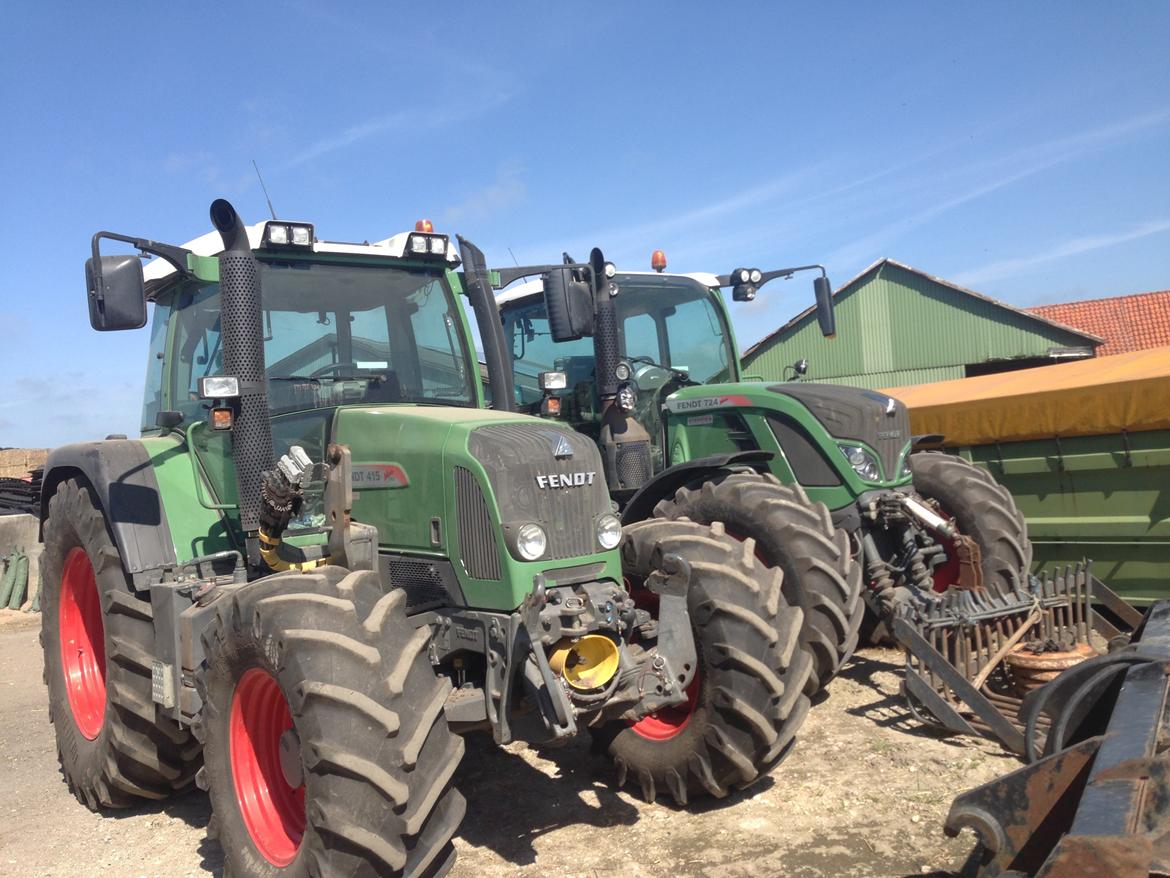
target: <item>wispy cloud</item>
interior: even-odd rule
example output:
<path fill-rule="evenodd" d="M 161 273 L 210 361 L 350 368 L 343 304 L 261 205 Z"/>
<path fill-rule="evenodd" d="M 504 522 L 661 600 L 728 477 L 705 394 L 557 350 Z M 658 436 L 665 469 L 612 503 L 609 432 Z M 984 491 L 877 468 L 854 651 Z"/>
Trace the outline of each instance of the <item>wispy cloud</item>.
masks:
<path fill-rule="evenodd" d="M 500 213 L 522 202 L 527 194 L 527 188 L 521 175 L 522 169 L 518 162 L 509 162 L 500 168 L 495 180 L 491 183 L 477 190 L 472 191 L 461 201 L 443 211 L 442 217 L 445 224 L 482 220 Z"/>
<path fill-rule="evenodd" d="M 497 108 L 509 100 L 510 94 L 506 92 L 499 92 L 463 106 L 451 107 L 442 110 L 420 111 L 416 110 L 397 112 L 370 118 L 345 128 L 339 132 L 315 141 L 278 166 L 278 170 L 282 172 L 304 165 L 336 151 L 344 149 L 369 138 L 390 133 L 409 132 L 414 133 L 447 126 L 480 116 Z"/>
<path fill-rule="evenodd" d="M 1028 256 L 999 261 L 959 273 L 953 277 L 957 283 L 970 286 L 1020 275 L 1039 265 L 1073 256 L 1111 247 L 1131 241 L 1170 231 L 1170 218 L 1149 221 L 1125 230 L 1089 236 L 1076 237 Z"/>
<path fill-rule="evenodd" d="M 896 220 L 838 249 L 829 256 L 829 262 L 838 265 L 854 266 L 870 262 L 884 254 L 882 250 L 906 233 L 956 208 L 1062 164 L 1068 163 L 1098 150 L 1117 145 L 1152 128 L 1163 126 L 1170 120 L 1170 108 L 1138 115 L 1123 121 L 1037 144 L 971 164 L 952 167 L 936 176 L 918 180 L 919 197 L 932 197 L 928 194 L 933 190 L 935 202 Z M 967 188 L 948 197 L 945 192 L 948 185 L 968 180 Z"/>

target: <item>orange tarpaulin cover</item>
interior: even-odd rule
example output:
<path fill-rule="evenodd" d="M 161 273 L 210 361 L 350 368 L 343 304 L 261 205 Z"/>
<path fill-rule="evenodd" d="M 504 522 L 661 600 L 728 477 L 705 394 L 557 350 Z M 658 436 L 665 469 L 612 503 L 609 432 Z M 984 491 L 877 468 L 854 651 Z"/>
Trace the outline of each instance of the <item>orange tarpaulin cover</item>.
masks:
<path fill-rule="evenodd" d="M 912 428 L 916 434 L 943 433 L 947 445 L 974 445 L 1047 438 L 1170 429 L 1170 346 L 1131 353 L 964 379 L 888 389 L 882 391 L 905 402 L 910 411 Z"/>

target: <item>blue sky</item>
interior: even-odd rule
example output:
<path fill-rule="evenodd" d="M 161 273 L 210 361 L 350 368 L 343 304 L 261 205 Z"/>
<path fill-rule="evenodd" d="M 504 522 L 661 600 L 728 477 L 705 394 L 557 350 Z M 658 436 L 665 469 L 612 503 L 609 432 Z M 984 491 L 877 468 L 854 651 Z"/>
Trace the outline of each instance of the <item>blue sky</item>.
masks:
<path fill-rule="evenodd" d="M 0 445 L 47 446 L 137 430 L 147 331 L 98 335 L 89 329 L 84 307 L 83 266 L 92 232 L 104 228 L 180 244 L 208 230 L 208 202 L 226 195 L 250 223 L 267 213 L 250 161 L 258 160 L 279 214 L 314 221 L 322 238 L 372 241 L 409 227 L 422 215 L 481 244 L 493 264 L 544 261 L 599 245 L 623 267 L 643 268 L 658 247 L 678 271 L 823 262 L 838 285 L 884 255 L 1021 305 L 1170 288 L 1170 5 L 1165 3 L 493 4 L 238 4 L 92 4 L 69 9 L 14 1 L 0 30 L 0 102 L 6 122 L 0 148 L 0 227 L 7 255 L 0 282 Z M 737 330 L 744 347 L 808 305 L 809 289 L 799 283 L 769 287 L 755 304 L 735 307 Z"/>

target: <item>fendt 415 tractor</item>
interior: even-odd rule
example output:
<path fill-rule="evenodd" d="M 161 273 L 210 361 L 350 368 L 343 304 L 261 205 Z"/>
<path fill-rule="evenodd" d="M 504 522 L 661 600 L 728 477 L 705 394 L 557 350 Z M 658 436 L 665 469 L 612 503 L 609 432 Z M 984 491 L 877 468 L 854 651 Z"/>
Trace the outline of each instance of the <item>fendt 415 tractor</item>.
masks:
<path fill-rule="evenodd" d="M 666 789 L 679 801 L 747 785 L 786 752 L 805 713 L 811 660 L 797 644 L 803 613 L 785 601 L 777 577 L 720 526 L 655 520 L 624 529 L 614 514 L 596 444 L 565 426 L 485 404 L 462 297 L 486 325 L 500 327 L 481 252 L 460 238 L 457 246 L 425 224 L 374 245 L 319 242 L 310 224 L 274 221 L 247 227 L 222 199 L 210 207 L 215 232 L 182 248 L 100 231 L 86 270 L 91 324 L 100 331 L 142 327 L 154 304 L 142 438 L 83 443 L 55 449 L 46 466 L 43 495 L 45 676 L 64 778 L 79 800 L 94 809 L 159 799 L 196 781 L 209 795 L 229 875 L 442 875 L 455 858 L 451 840 L 466 807 L 451 781 L 464 747 L 455 733 L 485 728 L 498 740 L 557 741 L 587 727 L 606 735 L 619 768 L 649 796 Z M 138 255 L 100 255 L 102 240 L 119 241 L 158 258 L 144 268 Z"/>
<path fill-rule="evenodd" d="M 905 405 L 881 393 L 847 387 L 791 381 L 771 384 L 744 380 L 722 288 L 731 288 L 734 301 L 751 301 L 766 282 L 811 269 L 819 271 L 815 284 L 817 318 L 825 335 L 835 335 L 831 287 L 821 265 L 766 271 L 739 268 L 727 275 L 661 273 L 666 258 L 656 250 L 652 273 L 610 271 L 604 283 L 590 287 L 584 274 L 570 267 L 543 272 L 540 279 L 506 288 L 498 297 L 504 333 L 513 355 L 513 395 L 520 407 L 566 423 L 600 442 L 612 495 L 622 503 L 624 523 L 656 518 L 724 523 L 729 534 L 754 538 L 761 561 L 783 569 L 789 598 L 806 609 L 805 641 L 815 659 L 813 686 L 825 684 L 855 648 L 865 599 L 881 619 L 889 620 L 902 602 L 959 588 L 1005 594 L 1026 580 L 1032 555 L 1023 520 L 1009 494 L 984 471 L 950 455 L 916 452 Z M 511 267 L 496 273 L 499 288 L 537 271 Z"/>

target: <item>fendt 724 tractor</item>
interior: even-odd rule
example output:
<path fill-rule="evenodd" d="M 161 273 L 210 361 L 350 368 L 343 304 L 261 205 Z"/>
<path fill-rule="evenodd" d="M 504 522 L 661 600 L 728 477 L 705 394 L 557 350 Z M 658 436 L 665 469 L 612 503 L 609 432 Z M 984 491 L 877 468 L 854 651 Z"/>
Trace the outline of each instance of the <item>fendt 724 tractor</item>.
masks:
<path fill-rule="evenodd" d="M 79 800 L 94 810 L 162 798 L 194 781 L 211 793 L 213 820 L 230 875 L 442 875 L 455 858 L 451 840 L 466 807 L 451 780 L 464 748 L 456 732 L 489 729 L 497 741 L 554 741 L 588 728 L 606 736 L 619 770 L 651 797 L 665 789 L 679 801 L 747 785 L 786 753 L 809 704 L 804 692 L 812 661 L 797 643 L 803 612 L 785 602 L 777 576 L 720 526 L 656 520 L 623 530 L 612 508 L 596 443 L 568 428 L 485 403 L 462 297 L 486 325 L 499 325 L 482 253 L 424 225 L 371 246 L 318 241 L 310 224 L 274 221 L 247 227 L 222 199 L 210 207 L 215 232 L 182 248 L 100 231 L 86 269 L 91 324 L 100 331 L 142 327 L 154 302 L 142 437 L 67 445 L 51 453 L 43 481 L 43 641 L 50 706 L 64 778 Z M 157 258 L 144 269 L 139 255 L 100 255 L 103 240 L 116 240 Z M 663 734 L 662 714 L 685 712 L 687 727 Z"/>
<path fill-rule="evenodd" d="M 1023 520 L 1008 493 L 985 472 L 953 456 L 916 452 L 905 405 L 881 393 L 846 387 L 790 381 L 771 384 L 744 380 L 722 288 L 731 288 L 734 301 L 750 301 L 768 281 L 814 269 L 817 318 L 825 335 L 835 335 L 831 288 L 822 266 L 770 270 L 738 269 L 726 275 L 660 273 L 666 259 L 657 251 L 653 273 L 619 272 L 610 265 L 606 282 L 590 289 L 585 275 L 568 266 L 506 289 L 497 297 L 505 339 L 513 354 L 513 395 L 520 407 L 569 424 L 600 442 L 610 487 L 627 524 L 652 518 L 724 523 L 728 533 L 753 539 L 763 562 L 783 569 L 790 599 L 806 609 L 805 642 L 815 658 L 812 688 L 825 684 L 855 648 L 865 599 L 881 619 L 889 620 L 901 602 L 958 588 L 1004 594 L 1026 579 L 1032 555 Z M 537 271 L 510 267 L 496 273 L 499 288 Z"/>

